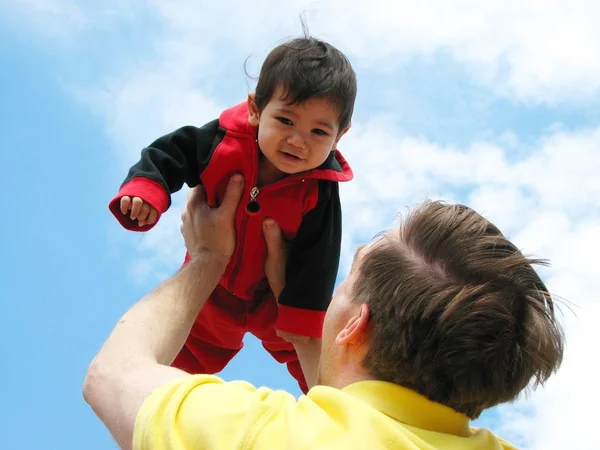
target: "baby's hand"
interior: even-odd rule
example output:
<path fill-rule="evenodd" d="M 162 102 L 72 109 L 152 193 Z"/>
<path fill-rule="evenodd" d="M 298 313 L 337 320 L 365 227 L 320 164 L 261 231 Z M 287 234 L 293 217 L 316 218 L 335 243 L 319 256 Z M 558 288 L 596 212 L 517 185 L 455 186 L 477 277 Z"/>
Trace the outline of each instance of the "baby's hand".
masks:
<path fill-rule="evenodd" d="M 132 211 L 129 216 L 133 221 L 137 219 L 139 227 L 146 225 L 152 225 L 157 222 L 158 215 L 158 211 L 149 204 L 138 197 L 133 197 L 125 196 L 120 199 L 120 210 L 124 215 L 128 215 L 128 211 Z"/>

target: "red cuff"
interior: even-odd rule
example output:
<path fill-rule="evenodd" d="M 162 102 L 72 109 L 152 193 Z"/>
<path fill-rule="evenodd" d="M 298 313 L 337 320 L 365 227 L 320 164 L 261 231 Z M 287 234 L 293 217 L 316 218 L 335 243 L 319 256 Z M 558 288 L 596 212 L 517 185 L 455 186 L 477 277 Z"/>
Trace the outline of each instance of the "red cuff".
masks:
<path fill-rule="evenodd" d="M 136 177 L 121 187 L 118 193 L 109 203 L 109 209 L 122 226 L 128 230 L 135 231 L 147 231 L 154 227 L 159 220 L 162 214 L 166 211 L 169 206 L 170 199 L 168 194 L 160 183 L 150 179 L 141 177 Z M 157 221 L 151 225 L 138 226 L 137 220 L 133 220 L 127 215 L 122 214 L 120 207 L 120 201 L 123 196 L 135 197 L 139 197 L 154 208 L 158 212 Z"/>
<path fill-rule="evenodd" d="M 304 336 L 308 336 L 314 338 L 321 338 L 322 334 L 322 329 L 325 315 L 325 311 L 303 309 L 279 304 L 278 309 L 278 316 L 275 325 L 276 329 L 281 331 Z"/>

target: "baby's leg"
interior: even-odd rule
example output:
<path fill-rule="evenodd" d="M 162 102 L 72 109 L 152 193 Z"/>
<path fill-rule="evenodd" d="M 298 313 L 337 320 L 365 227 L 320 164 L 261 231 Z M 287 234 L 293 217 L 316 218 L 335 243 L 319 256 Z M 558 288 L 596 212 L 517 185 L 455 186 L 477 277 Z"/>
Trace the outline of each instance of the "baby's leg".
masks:
<path fill-rule="evenodd" d="M 192 374 L 214 374 L 220 372 L 239 351 L 243 346 L 243 339 L 245 332 L 245 306 L 242 300 L 238 299 L 218 285 L 198 315 L 184 346 L 171 365 Z"/>
<path fill-rule="evenodd" d="M 299 386 L 303 393 L 308 393 L 308 388 L 298 357 L 292 344 L 286 341 L 277 335 L 275 329 L 275 323 L 278 311 L 278 307 L 273 295 L 269 292 L 258 302 L 256 308 L 248 313 L 248 331 L 253 334 L 262 341 L 263 346 L 279 363 L 286 364 L 289 372 L 297 381 Z"/>

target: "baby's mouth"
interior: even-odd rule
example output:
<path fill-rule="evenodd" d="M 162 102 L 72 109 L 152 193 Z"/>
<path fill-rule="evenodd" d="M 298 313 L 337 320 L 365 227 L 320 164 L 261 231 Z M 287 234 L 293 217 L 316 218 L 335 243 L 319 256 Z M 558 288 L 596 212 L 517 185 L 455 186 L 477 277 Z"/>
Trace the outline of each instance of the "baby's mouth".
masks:
<path fill-rule="evenodd" d="M 303 159 L 298 156 L 292 153 L 284 151 L 281 152 L 284 153 L 284 154 L 297 160 L 301 160 Z"/>

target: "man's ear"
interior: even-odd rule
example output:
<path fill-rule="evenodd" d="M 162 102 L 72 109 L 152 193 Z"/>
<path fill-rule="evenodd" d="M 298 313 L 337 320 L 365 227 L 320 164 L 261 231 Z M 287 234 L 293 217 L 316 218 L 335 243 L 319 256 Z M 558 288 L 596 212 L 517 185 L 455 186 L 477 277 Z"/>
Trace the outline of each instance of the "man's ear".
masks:
<path fill-rule="evenodd" d="M 334 149 L 336 148 L 338 143 L 343 136 L 344 135 L 348 132 L 351 127 L 351 123 L 349 123 L 344 129 L 339 132 L 336 138 L 334 145 Z"/>
<path fill-rule="evenodd" d="M 249 124 L 255 127 L 258 127 L 260 118 L 260 113 L 257 105 L 255 99 L 255 94 L 256 93 L 252 92 L 248 94 L 248 98 L 247 100 L 249 113 L 248 120 Z"/>
<path fill-rule="evenodd" d="M 367 330 L 369 319 L 369 310 L 367 304 L 361 304 L 361 305 L 356 314 L 353 315 L 342 330 L 338 334 L 336 338 L 336 343 L 342 345 L 355 345 L 359 346 L 366 342 L 367 338 Z"/>

